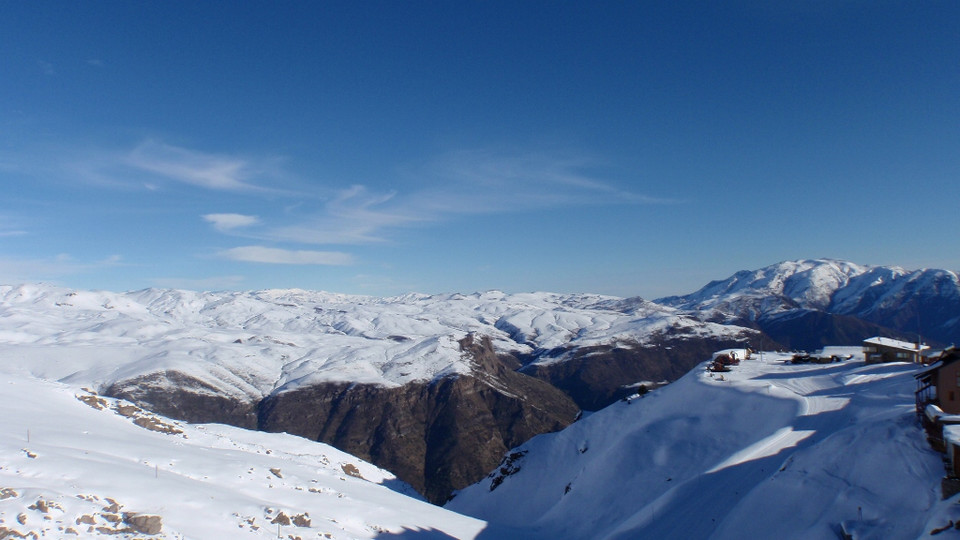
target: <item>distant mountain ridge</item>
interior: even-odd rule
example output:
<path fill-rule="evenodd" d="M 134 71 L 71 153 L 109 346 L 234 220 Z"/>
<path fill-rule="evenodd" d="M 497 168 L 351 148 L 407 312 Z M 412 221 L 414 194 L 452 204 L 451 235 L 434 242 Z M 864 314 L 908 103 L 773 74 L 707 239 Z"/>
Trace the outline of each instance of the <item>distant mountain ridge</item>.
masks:
<path fill-rule="evenodd" d="M 694 293 L 657 299 L 656 303 L 676 308 L 687 313 L 697 313 L 703 320 L 755 326 L 781 342 L 814 346 L 818 343 L 798 335 L 805 329 L 818 328 L 832 338 L 846 333 L 859 339 L 865 333 L 886 333 L 916 339 L 918 335 L 937 344 L 960 343 L 960 279 L 955 271 L 937 269 L 906 270 L 895 266 L 867 266 L 831 259 L 814 259 L 783 262 L 753 271 L 741 271 L 724 280 L 714 281 Z"/>

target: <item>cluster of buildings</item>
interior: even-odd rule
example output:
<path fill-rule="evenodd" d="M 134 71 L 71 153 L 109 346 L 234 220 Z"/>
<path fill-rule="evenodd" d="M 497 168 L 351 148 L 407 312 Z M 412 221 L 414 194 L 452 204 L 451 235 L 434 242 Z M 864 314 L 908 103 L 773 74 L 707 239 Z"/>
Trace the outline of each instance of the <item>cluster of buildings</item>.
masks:
<path fill-rule="evenodd" d="M 916 373 L 917 387 L 915 393 L 917 414 L 930 442 L 932 448 L 945 454 L 944 460 L 946 469 L 946 474 L 941 483 L 942 494 L 945 499 L 960 492 L 960 351 L 955 347 L 949 347 L 935 357 L 927 358 L 929 366 Z"/>

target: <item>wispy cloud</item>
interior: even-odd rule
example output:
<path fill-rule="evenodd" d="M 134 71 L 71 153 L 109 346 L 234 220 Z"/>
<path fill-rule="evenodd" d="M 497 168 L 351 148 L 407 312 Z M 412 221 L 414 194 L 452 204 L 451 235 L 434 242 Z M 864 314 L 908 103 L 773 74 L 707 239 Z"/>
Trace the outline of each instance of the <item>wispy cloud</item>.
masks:
<path fill-rule="evenodd" d="M 154 174 L 161 177 L 214 190 L 247 191 L 263 189 L 249 182 L 257 175 L 257 169 L 247 160 L 241 158 L 205 153 L 175 146 L 152 140 L 140 144 L 125 157 L 125 164 L 136 169 Z"/>
<path fill-rule="evenodd" d="M 384 241 L 383 230 L 398 227 L 430 219 L 430 217 L 417 210 L 415 206 L 398 198 L 395 192 L 381 193 L 374 193 L 364 186 L 355 185 L 341 191 L 324 205 L 322 209 L 314 215 L 306 217 L 298 224 L 274 228 L 268 234 L 273 240 L 313 244 L 362 244 L 375 243 Z"/>
<path fill-rule="evenodd" d="M 300 217 L 297 223 L 269 228 L 262 238 L 268 240 L 320 245 L 327 244 L 357 245 L 384 242 L 394 229 L 442 221 L 456 216 L 516 212 L 536 209 L 611 204 L 670 204 L 676 201 L 648 196 L 619 187 L 598 173 L 603 165 L 592 159 L 568 156 L 558 157 L 544 153 L 506 153 L 490 151 L 463 151 L 448 154 L 405 174 L 426 187 L 407 193 L 396 191 L 377 192 L 367 186 L 354 185 L 340 191 L 312 214 Z"/>
<path fill-rule="evenodd" d="M 421 192 L 419 196 L 426 207 L 441 213 L 485 213 L 518 211 L 526 209 L 597 204 L 668 204 L 676 202 L 670 199 L 654 197 L 621 188 L 598 172 L 604 168 L 604 164 L 598 160 L 573 154 L 560 156 L 541 152 L 511 153 L 486 150 L 450 152 L 426 166 L 425 174 L 440 181 L 435 188 Z"/>
<path fill-rule="evenodd" d="M 0 237 L 13 237 L 24 236 L 28 234 L 27 230 L 23 228 L 21 224 L 17 223 L 17 221 L 10 217 L 0 214 Z"/>
<path fill-rule="evenodd" d="M 214 228 L 222 232 L 228 232 L 235 229 L 254 225 L 260 222 L 259 216 L 255 216 L 232 213 L 224 213 L 220 214 L 206 214 L 201 217 L 206 221 L 213 224 Z"/>
<path fill-rule="evenodd" d="M 122 259 L 118 254 L 99 261 L 81 261 L 68 254 L 60 254 L 53 257 L 41 258 L 0 258 L 0 283 L 8 283 L 47 281 L 54 280 L 68 276 L 91 272 L 117 266 L 122 264 Z"/>
<path fill-rule="evenodd" d="M 349 254 L 340 252 L 299 250 L 290 250 L 260 246 L 242 246 L 220 251 L 219 256 L 230 260 L 261 263 L 276 264 L 309 265 L 348 265 L 353 263 L 353 257 Z"/>

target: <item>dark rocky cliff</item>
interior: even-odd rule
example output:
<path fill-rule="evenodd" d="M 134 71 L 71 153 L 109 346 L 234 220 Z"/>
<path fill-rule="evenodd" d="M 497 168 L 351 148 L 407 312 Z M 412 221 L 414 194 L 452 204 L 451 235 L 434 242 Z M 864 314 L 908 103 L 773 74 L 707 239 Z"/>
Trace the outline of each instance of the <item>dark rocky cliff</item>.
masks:
<path fill-rule="evenodd" d="M 188 422 L 199 423 L 224 423 L 248 429 L 257 429 L 257 410 L 258 400 L 252 398 L 242 399 L 226 395 L 221 391 L 200 380 L 177 371 L 168 370 L 117 382 L 100 389 L 100 393 L 112 397 L 126 399 L 153 412 Z"/>
<path fill-rule="evenodd" d="M 331 382 L 274 394 L 257 403 L 243 402 L 213 395 L 209 385 L 175 372 L 165 372 L 118 383 L 103 390 L 103 394 L 126 398 L 163 415 L 195 422 L 219 422 L 268 431 L 291 433 L 332 445 L 393 472 L 435 503 L 444 503 L 452 491 L 477 482 L 499 463 L 506 451 L 541 433 L 559 430 L 573 421 L 580 410 L 568 396 L 548 383 L 516 372 L 515 359 L 497 356 L 487 338 L 475 340 L 470 336 L 461 341 L 461 349 L 472 359 L 473 373 L 395 387 Z"/>

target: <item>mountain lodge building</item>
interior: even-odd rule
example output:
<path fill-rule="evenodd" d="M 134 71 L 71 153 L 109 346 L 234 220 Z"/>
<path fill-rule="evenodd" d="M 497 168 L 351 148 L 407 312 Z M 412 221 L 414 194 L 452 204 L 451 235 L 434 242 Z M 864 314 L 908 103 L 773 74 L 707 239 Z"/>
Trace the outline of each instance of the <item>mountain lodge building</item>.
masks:
<path fill-rule="evenodd" d="M 863 350 L 865 361 L 868 364 L 891 362 L 905 362 L 920 363 L 923 361 L 922 352 L 930 348 L 925 345 L 919 344 L 881 337 L 873 337 L 863 341 Z"/>
<path fill-rule="evenodd" d="M 950 415 L 960 415 L 960 350 L 952 346 L 942 352 L 937 362 L 915 375 L 918 382 L 916 393 L 917 412 L 922 414 L 927 405 L 934 404 L 940 407 L 943 413 Z"/>

